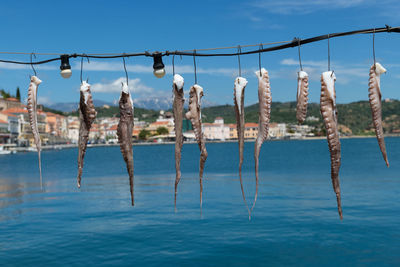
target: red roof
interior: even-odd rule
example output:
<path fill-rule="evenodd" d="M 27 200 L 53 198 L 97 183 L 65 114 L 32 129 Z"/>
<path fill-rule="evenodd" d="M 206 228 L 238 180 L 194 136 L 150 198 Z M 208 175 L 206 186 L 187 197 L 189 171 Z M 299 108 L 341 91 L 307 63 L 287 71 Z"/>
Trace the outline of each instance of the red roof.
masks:
<path fill-rule="evenodd" d="M 0 123 L 6 124 L 7 122 L 8 121 L 1 120 L 0 118 Z"/>
<path fill-rule="evenodd" d="M 118 126 L 119 125 L 114 125 L 106 130 L 110 131 L 114 131 L 117 130 Z"/>
<path fill-rule="evenodd" d="M 256 123 L 245 123 L 245 127 L 258 127 L 258 124 Z"/>
<path fill-rule="evenodd" d="M 152 125 L 168 125 L 169 123 L 169 121 L 155 121 L 157 122 L 153 122 Z"/>
<path fill-rule="evenodd" d="M 12 108 L 10 108 L 3 110 L 3 113 L 26 113 L 28 112 L 26 108 L 14 107 Z"/>

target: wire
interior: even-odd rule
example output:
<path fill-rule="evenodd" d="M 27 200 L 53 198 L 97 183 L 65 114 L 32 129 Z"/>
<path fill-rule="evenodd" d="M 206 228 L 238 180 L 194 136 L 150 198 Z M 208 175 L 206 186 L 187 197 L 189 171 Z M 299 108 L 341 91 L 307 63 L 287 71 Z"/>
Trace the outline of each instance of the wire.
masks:
<path fill-rule="evenodd" d="M 36 71 L 32 63 L 33 62 L 32 59 L 33 55 L 36 59 L 36 55 L 32 52 L 30 55 L 31 66 L 34 73 L 34 76 L 38 76 L 37 75 Z"/>
<path fill-rule="evenodd" d="M 375 51 L 375 30 L 374 28 L 373 37 L 373 56 L 374 64 L 374 68 L 376 68 L 376 64 Z"/>
<path fill-rule="evenodd" d="M 232 56 L 245 55 L 268 52 L 286 49 L 324 40 L 330 38 L 340 37 L 361 34 L 366 34 L 387 32 L 392 33 L 390 32 L 400 33 L 400 27 L 391 27 L 387 25 L 384 27 L 359 30 L 322 35 L 300 40 L 296 38 L 291 41 L 283 41 L 264 44 L 265 45 L 269 45 L 278 44 L 267 48 L 260 47 L 259 49 L 242 52 L 242 51 L 234 53 L 197 53 L 197 51 L 205 51 L 237 48 L 237 46 L 231 47 L 205 48 L 207 49 L 187 50 L 177 51 L 171 52 L 167 51 L 161 52 L 162 56 L 176 55 L 185 56 L 212 57 L 217 56 Z M 111 53 L 95 54 L 68 54 L 68 58 L 74 58 L 81 57 L 103 59 L 127 57 L 133 57 L 142 56 L 153 57 L 155 53 L 151 53 L 147 51 L 146 52 L 132 53 L 125 53 L 115 54 Z M 4 63 L 34 65 L 44 64 L 62 59 L 60 57 L 56 57 L 40 61 L 32 62 L 28 62 L 9 60 L 4 60 L 0 59 L 0 62 Z M 32 53 L 14 52 L 0 52 L 0 54 L 30 54 Z M 51 53 L 35 53 L 38 55 L 62 55 L 66 53 L 59 54 Z M 255 45 L 245 45 L 240 47 L 250 47 L 259 46 L 259 44 Z"/>
<path fill-rule="evenodd" d="M 197 84 L 197 70 L 195 56 L 196 58 L 196 50 L 194 50 L 193 53 L 194 70 L 195 80 L 195 84 Z"/>
<path fill-rule="evenodd" d="M 238 49 L 238 61 L 239 73 L 239 77 L 241 77 L 241 66 L 240 57 L 241 51 L 241 47 L 239 44 Z"/>
<path fill-rule="evenodd" d="M 259 52 L 259 69 L 260 77 L 262 77 L 261 66 L 261 52 Z M 260 50 L 263 49 L 263 44 L 260 44 L 259 50 L 260 48 Z"/>
<path fill-rule="evenodd" d="M 300 45 L 298 45 L 298 52 L 299 60 L 300 70 L 303 71 L 302 63 L 301 60 Z M 300 43 L 300 37 L 298 40 L 298 43 Z"/>
<path fill-rule="evenodd" d="M 329 35 L 328 33 L 328 71 L 330 71 L 330 43 L 329 40 L 330 42 Z"/>
<path fill-rule="evenodd" d="M 121 58 L 123 59 L 123 64 L 126 77 L 126 81 L 127 87 L 129 85 L 128 82 L 128 73 L 126 68 L 125 57 Z"/>

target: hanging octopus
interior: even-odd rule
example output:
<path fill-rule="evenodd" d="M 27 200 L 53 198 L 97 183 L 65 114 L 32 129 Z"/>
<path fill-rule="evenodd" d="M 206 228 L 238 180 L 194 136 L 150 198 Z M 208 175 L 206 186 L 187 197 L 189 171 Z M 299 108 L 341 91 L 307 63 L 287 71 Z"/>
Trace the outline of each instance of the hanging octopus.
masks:
<path fill-rule="evenodd" d="M 189 111 L 185 114 L 186 118 L 190 120 L 193 126 L 194 131 L 197 142 L 201 153 L 200 156 L 199 172 L 200 186 L 200 206 L 202 206 L 202 196 L 203 188 L 202 181 L 205 162 L 207 158 L 208 154 L 206 149 L 205 144 L 204 136 L 202 131 L 201 110 L 201 98 L 203 95 L 203 88 L 196 84 L 191 87 L 190 92 L 189 105 L 188 107 Z"/>
<path fill-rule="evenodd" d="M 369 80 L 369 100 L 371 108 L 374 126 L 379 146 L 384 159 L 386 163 L 387 167 L 389 167 L 389 165 L 384 138 L 384 135 L 382 123 L 382 104 L 381 100 L 380 79 L 380 75 L 386 72 L 386 70 L 379 62 L 370 67 Z"/>
<path fill-rule="evenodd" d="M 341 163 L 341 146 L 339 138 L 337 115 L 336 100 L 335 86 L 336 76 L 332 71 L 328 71 L 321 74 L 321 86 L 320 109 L 324 121 L 327 134 L 327 139 L 330 153 L 331 161 L 331 177 L 334 191 L 335 191 L 340 219 L 343 219 L 341 203 L 341 199 L 339 177 L 339 171 Z"/>
<path fill-rule="evenodd" d="M 89 137 L 90 128 L 96 117 L 97 113 L 95 110 L 90 89 L 90 85 L 85 81 L 83 81 L 80 88 L 80 94 L 79 115 L 80 125 L 79 132 L 79 136 L 78 145 L 79 149 L 78 160 L 78 168 L 77 185 L 80 189 L 84 158 L 85 154 Z"/>
<path fill-rule="evenodd" d="M 246 200 L 243 186 L 242 175 L 243 154 L 244 146 L 244 133 L 245 129 L 244 108 L 244 96 L 245 88 L 248 82 L 245 78 L 241 77 L 236 77 L 234 85 L 234 107 L 236 116 L 237 126 L 238 137 L 239 151 L 239 175 L 241 188 L 243 199 L 249 214 L 250 219 L 250 212 Z"/>
<path fill-rule="evenodd" d="M 38 128 L 37 111 L 37 94 L 38 86 L 43 82 L 36 76 L 31 76 L 31 81 L 28 90 L 28 101 L 27 108 L 29 117 L 29 121 L 32 132 L 37 150 L 38 154 L 38 159 L 40 178 L 40 185 L 42 189 L 42 181 L 41 158 L 41 141 L 39 132 Z"/>
<path fill-rule="evenodd" d="M 126 164 L 126 166 L 129 176 L 130 187 L 131 201 L 131 205 L 134 206 L 134 177 L 133 158 L 132 137 L 132 133 L 134 125 L 134 112 L 133 103 L 127 83 L 122 83 L 122 89 L 119 101 L 120 119 L 118 124 L 117 131 L 118 141 L 120 145 L 120 149 L 124 160 Z"/>
<path fill-rule="evenodd" d="M 184 97 L 184 90 L 183 92 L 184 81 L 183 77 L 175 73 L 173 81 L 173 91 L 174 95 L 173 108 L 174 123 L 175 131 L 175 167 L 176 171 L 175 186 L 175 192 L 174 203 L 176 207 L 177 190 L 178 184 L 181 178 L 181 172 L 180 168 L 181 154 L 183 143 L 183 136 L 182 129 L 183 119 Z"/>
<path fill-rule="evenodd" d="M 270 85 L 269 76 L 268 71 L 263 68 L 259 71 L 254 72 L 258 78 L 258 88 L 259 110 L 259 129 L 257 138 L 255 142 L 255 150 L 254 154 L 255 162 L 256 188 L 255 196 L 253 205 L 251 209 L 252 211 L 257 201 L 258 190 L 259 174 L 258 176 L 259 168 L 259 156 L 262 144 L 267 139 L 269 131 L 269 127 L 271 110 L 272 99 Z"/>

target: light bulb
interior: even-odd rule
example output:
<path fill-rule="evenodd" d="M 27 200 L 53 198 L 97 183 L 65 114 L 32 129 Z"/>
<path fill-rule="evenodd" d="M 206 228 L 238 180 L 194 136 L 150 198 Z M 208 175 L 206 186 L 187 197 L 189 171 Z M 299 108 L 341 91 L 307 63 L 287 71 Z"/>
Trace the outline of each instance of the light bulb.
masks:
<path fill-rule="evenodd" d="M 61 63 L 60 68 L 61 72 L 60 73 L 63 78 L 70 78 L 72 74 L 71 67 L 69 63 L 69 56 L 65 54 L 60 56 Z"/>
<path fill-rule="evenodd" d="M 70 78 L 72 74 L 72 73 L 71 69 L 64 69 L 63 71 L 62 69 L 60 73 L 63 78 Z"/>
<path fill-rule="evenodd" d="M 164 68 L 162 69 L 154 70 L 153 73 L 157 78 L 161 78 L 165 76 L 166 72 Z"/>
<path fill-rule="evenodd" d="M 162 61 L 162 54 L 158 52 L 156 52 L 152 54 L 154 62 L 153 67 L 154 70 L 153 73 L 157 78 L 161 78 L 164 77 L 165 73 L 165 67 Z"/>

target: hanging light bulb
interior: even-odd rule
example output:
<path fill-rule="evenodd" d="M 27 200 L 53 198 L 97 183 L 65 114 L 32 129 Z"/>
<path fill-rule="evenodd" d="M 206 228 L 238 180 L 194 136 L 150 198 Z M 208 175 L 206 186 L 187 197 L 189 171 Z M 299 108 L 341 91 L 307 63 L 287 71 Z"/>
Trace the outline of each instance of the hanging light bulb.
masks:
<path fill-rule="evenodd" d="M 154 52 L 156 53 L 153 53 L 153 57 L 154 61 L 153 68 L 154 69 L 153 74 L 158 78 L 160 78 L 164 77 L 165 73 L 165 67 L 162 61 L 162 54 L 158 52 Z"/>
<path fill-rule="evenodd" d="M 60 73 L 63 78 L 70 78 L 72 74 L 71 67 L 69 63 L 69 56 L 65 54 L 60 56 L 61 60 L 61 64 L 60 68 L 61 72 Z"/>

